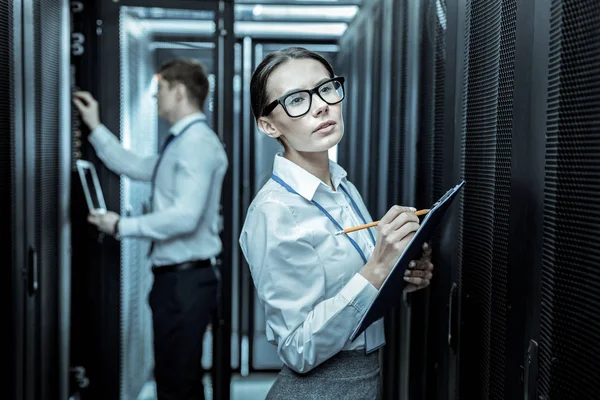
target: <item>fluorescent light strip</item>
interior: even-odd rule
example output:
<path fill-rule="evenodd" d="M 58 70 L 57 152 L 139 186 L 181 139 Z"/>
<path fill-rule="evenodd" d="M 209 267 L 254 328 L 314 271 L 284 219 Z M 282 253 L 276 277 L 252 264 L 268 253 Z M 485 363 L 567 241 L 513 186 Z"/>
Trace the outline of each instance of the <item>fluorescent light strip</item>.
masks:
<path fill-rule="evenodd" d="M 234 28 L 236 34 L 240 36 L 271 35 L 272 34 L 296 36 L 339 37 L 347 30 L 347 23 L 287 23 L 265 22 L 256 22 L 240 21 L 235 23 Z"/>
<path fill-rule="evenodd" d="M 347 30 L 347 23 L 285 23 L 267 22 L 239 21 L 234 23 L 234 30 L 237 36 L 243 36 L 268 35 L 275 34 L 284 36 L 329 37 L 339 37 Z M 160 20 L 147 20 L 143 22 L 143 26 L 154 33 L 171 34 L 201 34 L 210 35 L 214 33 L 216 28 L 213 21 Z"/>
<path fill-rule="evenodd" d="M 330 7 L 326 6 L 322 7 L 316 6 L 281 6 L 257 5 L 252 8 L 253 14 L 258 17 L 271 18 L 300 17 L 326 19 L 340 19 L 338 18 L 351 19 L 354 17 L 358 11 L 358 6 L 350 6 Z M 247 9 L 252 6 L 238 6 L 242 9 L 245 8 Z"/>

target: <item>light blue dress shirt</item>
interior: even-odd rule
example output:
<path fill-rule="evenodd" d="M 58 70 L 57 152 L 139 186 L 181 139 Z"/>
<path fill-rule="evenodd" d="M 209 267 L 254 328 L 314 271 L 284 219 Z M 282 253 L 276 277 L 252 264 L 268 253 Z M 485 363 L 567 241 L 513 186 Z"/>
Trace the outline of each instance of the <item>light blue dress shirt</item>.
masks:
<path fill-rule="evenodd" d="M 216 135 L 205 122 L 193 124 L 180 136 L 182 130 L 192 121 L 206 118 L 204 114 L 198 113 L 186 117 L 175 123 L 170 130 L 175 137 L 164 152 L 156 174 L 154 195 L 151 213 L 134 217 L 121 217 L 119 224 L 119 232 L 122 237 L 135 237 L 151 239 L 156 242 L 150 260 L 154 266 L 167 265 L 196 260 L 209 259 L 219 254 L 223 248 L 219 235 L 221 222 L 220 209 L 220 202 L 223 180 L 229 164 L 222 143 Z M 109 169 L 118 174 L 123 174 L 134 180 L 146 181 L 150 182 L 159 156 L 141 157 L 131 151 L 124 149 L 119 141 L 104 125 L 100 125 L 91 134 L 89 140 L 100 158 Z"/>
<path fill-rule="evenodd" d="M 344 229 L 364 223 L 353 209 L 351 201 L 339 186 L 344 185 L 369 223 L 372 219 L 358 191 L 346 178 L 346 172 L 334 162 L 330 162 L 331 178 L 335 191 L 312 174 L 278 154 L 274 161 L 273 173 L 299 194 L 291 193 L 273 179 L 269 180 L 258 193 L 249 208 L 240 238 L 240 245 L 248 263 L 260 301 L 265 310 L 267 339 L 276 346 L 281 360 L 290 368 L 301 373 L 308 372 L 340 351 L 364 349 L 367 353 L 373 351 L 385 344 L 383 320 L 376 321 L 352 343 L 349 337 L 378 293 L 377 289 L 357 272 L 365 265 L 359 253 L 344 235 L 336 236 L 337 227 L 310 201 L 315 199 Z M 367 230 L 361 230 L 350 234 L 369 260 L 374 248 L 373 242 Z"/>

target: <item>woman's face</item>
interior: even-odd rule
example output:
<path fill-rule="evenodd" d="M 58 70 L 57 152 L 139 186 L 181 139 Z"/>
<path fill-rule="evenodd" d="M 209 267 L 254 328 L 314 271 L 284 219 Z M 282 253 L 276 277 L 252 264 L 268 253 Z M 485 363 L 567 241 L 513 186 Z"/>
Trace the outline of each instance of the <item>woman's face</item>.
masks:
<path fill-rule="evenodd" d="M 332 105 L 327 104 L 316 93 L 312 95 L 312 104 L 307 114 L 292 119 L 279 104 L 268 116 L 259 118 L 258 123 L 261 130 L 271 137 L 282 139 L 286 146 L 286 150 L 292 149 L 298 152 L 323 152 L 335 146 L 342 138 L 344 131 L 342 116 L 342 102 Z M 276 68 L 271 74 L 267 83 L 267 104 L 289 92 L 305 89 L 313 89 L 323 82 L 331 78 L 325 66 L 315 59 L 294 59 L 285 62 Z"/>

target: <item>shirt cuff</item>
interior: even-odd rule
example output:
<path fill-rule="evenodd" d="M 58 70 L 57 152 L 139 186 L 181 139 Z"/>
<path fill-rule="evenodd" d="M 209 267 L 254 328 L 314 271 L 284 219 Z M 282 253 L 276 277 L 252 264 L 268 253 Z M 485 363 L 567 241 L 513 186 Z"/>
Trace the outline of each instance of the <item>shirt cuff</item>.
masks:
<path fill-rule="evenodd" d="M 101 149 L 105 147 L 111 139 L 112 133 L 102 124 L 101 124 L 93 130 L 88 137 L 88 140 L 92 145 L 95 149 Z"/>
<path fill-rule="evenodd" d="M 365 278 L 360 273 L 356 273 L 340 292 L 340 295 L 345 298 L 348 302 L 350 304 L 361 313 L 365 313 L 378 294 L 378 290 Z"/>
<path fill-rule="evenodd" d="M 119 235 L 122 237 L 134 236 L 139 235 L 139 221 L 135 218 L 121 218 L 119 222 L 119 226 L 118 227 L 119 231 Z"/>

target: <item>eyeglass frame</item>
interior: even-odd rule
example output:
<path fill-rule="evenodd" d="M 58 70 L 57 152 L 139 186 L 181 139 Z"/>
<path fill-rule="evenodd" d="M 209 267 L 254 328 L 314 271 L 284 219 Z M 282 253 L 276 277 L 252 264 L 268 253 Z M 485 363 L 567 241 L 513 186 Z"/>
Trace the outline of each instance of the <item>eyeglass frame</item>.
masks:
<path fill-rule="evenodd" d="M 262 116 L 267 116 L 272 113 L 275 108 L 280 104 L 290 118 L 298 118 L 303 116 L 310 112 L 312 105 L 312 98 L 315 93 L 319 96 L 319 98 L 329 105 L 334 105 L 339 103 L 345 99 L 345 86 L 344 88 L 345 78 L 342 76 L 337 76 L 329 79 L 323 82 L 317 86 L 311 89 L 304 89 L 291 92 L 284 95 L 276 99 L 270 103 L 263 109 Z M 295 116 L 291 116 L 284 104 L 284 100 L 289 96 L 303 92 L 309 92 L 309 104 L 308 109 L 305 113 Z M 328 83 L 333 81 L 339 81 L 342 87 L 343 97 L 339 101 L 332 103 L 325 100 L 318 91 L 319 88 Z"/>

